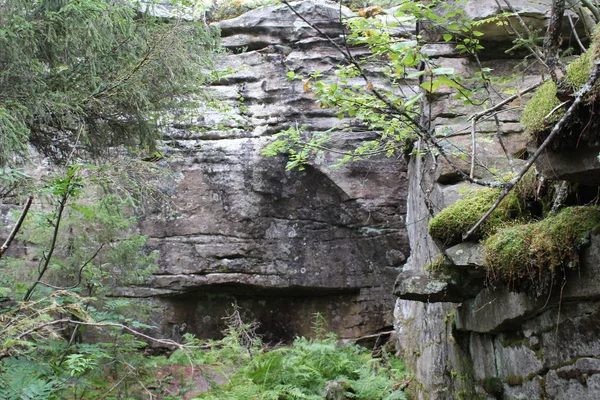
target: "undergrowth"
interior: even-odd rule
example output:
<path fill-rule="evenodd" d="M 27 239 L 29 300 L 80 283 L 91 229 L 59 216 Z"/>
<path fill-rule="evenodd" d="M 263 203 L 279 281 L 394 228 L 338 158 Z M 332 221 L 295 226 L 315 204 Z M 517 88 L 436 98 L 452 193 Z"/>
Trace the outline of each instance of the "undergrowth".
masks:
<path fill-rule="evenodd" d="M 208 361 L 227 378 L 228 383 L 221 385 L 214 385 L 209 392 L 199 395 L 196 399 L 225 400 L 245 400 L 249 399 L 264 400 L 322 399 L 395 400 L 407 399 L 403 389 L 410 380 L 403 362 L 384 352 L 382 358 L 372 358 L 370 351 L 355 345 L 339 346 L 337 337 L 333 334 L 321 335 L 318 339 L 297 338 L 291 346 L 269 350 L 263 347 L 258 339 L 248 347 L 241 346 L 235 337 L 235 333 L 230 332 L 222 341 L 211 342 L 209 351 L 200 351 L 190 355 L 178 350 L 172 357 L 170 361 L 203 365 Z"/>

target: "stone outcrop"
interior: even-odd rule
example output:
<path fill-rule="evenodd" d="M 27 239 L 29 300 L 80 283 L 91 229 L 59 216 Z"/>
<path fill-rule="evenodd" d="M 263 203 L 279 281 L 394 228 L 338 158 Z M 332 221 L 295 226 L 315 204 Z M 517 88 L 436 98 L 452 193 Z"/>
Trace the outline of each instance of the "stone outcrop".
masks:
<path fill-rule="evenodd" d="M 432 216 L 461 197 L 465 189 L 476 188 L 462 181 L 460 175 L 439 156 L 437 160 L 427 157 L 412 159 L 409 165 L 409 191 L 407 207 L 407 225 L 411 254 L 396 282 L 397 301 L 395 315 L 399 352 L 415 373 L 415 392 L 418 399 L 588 399 L 600 397 L 597 366 L 600 358 L 600 328 L 598 321 L 600 287 L 598 277 L 600 240 L 595 235 L 582 255 L 583 264 L 578 271 L 572 271 L 549 297 L 534 299 L 522 293 L 513 293 L 507 287 L 487 287 L 480 246 L 465 242 L 447 249 L 441 247 L 428 235 L 427 225 Z M 496 127 L 483 125 L 477 133 L 484 139 L 477 143 L 477 160 L 476 177 L 489 178 L 502 171 L 518 170 L 522 156 L 527 154 L 527 139 L 521 132 L 518 111 L 512 110 L 498 114 L 502 138 L 512 160 L 504 152 L 495 134 Z M 449 136 L 448 147 L 458 149 L 454 162 L 463 172 L 469 173 L 471 148 L 468 118 L 475 110 L 458 103 L 449 96 L 428 97 L 429 117 L 437 132 Z M 540 171 L 548 178 L 570 180 L 592 186 L 598 185 L 594 170 L 598 160 L 586 162 L 577 149 L 577 154 L 551 153 L 540 163 Z M 514 60 L 504 58 L 503 53 L 486 50 L 485 61 L 500 76 L 511 76 L 511 88 L 523 89 L 540 78 L 534 71 L 519 71 Z M 548 15 L 548 7 L 540 2 L 511 2 L 516 8 L 530 11 L 524 14 L 542 27 Z M 465 11 L 477 19 L 495 15 L 499 10 L 495 1 L 468 1 Z M 496 26 L 489 24 L 480 28 L 486 32 L 486 39 L 499 42 L 491 49 L 501 49 L 512 40 Z M 445 45 L 430 44 L 426 50 L 443 65 L 458 55 Z M 469 60 L 451 61 L 456 69 L 468 77 L 475 67 Z M 445 265 L 441 270 L 432 270 L 431 265 L 440 263 Z M 592 148 L 589 152 L 589 161 L 598 155 Z M 462 285 L 458 277 L 472 278 Z"/>
<path fill-rule="evenodd" d="M 327 327 L 345 338 L 353 338 L 391 328 L 392 322 L 394 280 L 409 251 L 404 221 L 407 187 L 405 162 L 401 159 L 383 157 L 331 169 L 335 156 L 325 156 L 309 165 L 302 171 L 286 171 L 284 157 L 266 158 L 261 155 L 262 148 L 273 139 L 273 134 L 293 126 L 305 126 L 307 132 L 332 130 L 340 136 L 335 143 L 342 150 L 352 148 L 354 142 L 374 134 L 337 117 L 333 110 L 319 108 L 310 92 L 304 90 L 302 80 L 287 80 L 288 71 L 307 77 L 318 69 L 326 74 L 343 59 L 334 47 L 285 6 L 281 5 L 259 9 L 220 23 L 223 45 L 231 51 L 219 60 L 219 66 L 230 69 L 221 80 L 206 89 L 220 99 L 214 107 L 208 104 L 192 109 L 175 111 L 161 149 L 167 165 L 174 171 L 174 183 L 165 189 L 172 201 L 170 214 L 161 213 L 147 214 L 141 224 L 141 231 L 149 237 L 148 246 L 160 251 L 160 268 L 144 286 L 122 288 L 121 295 L 156 298 L 162 309 L 155 321 L 165 333 L 175 337 L 190 331 L 201 337 L 215 337 L 225 327 L 222 318 L 235 302 L 245 310 L 245 318 L 258 321 L 268 340 L 289 340 L 298 335 L 309 335 L 314 314 L 319 311 L 326 317 Z M 332 3 L 307 1 L 294 4 L 300 13 L 337 41 L 341 40 L 340 7 Z"/>

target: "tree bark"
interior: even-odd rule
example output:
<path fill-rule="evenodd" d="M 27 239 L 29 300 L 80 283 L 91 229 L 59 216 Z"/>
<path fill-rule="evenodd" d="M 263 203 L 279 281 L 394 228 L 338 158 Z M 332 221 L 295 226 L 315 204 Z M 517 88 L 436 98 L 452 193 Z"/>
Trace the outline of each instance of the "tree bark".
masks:
<path fill-rule="evenodd" d="M 544 51 L 549 72 L 554 82 L 558 85 L 561 78 L 563 78 L 566 72 L 565 68 L 559 58 L 559 53 L 561 42 L 561 36 L 563 23 L 563 19 L 565 11 L 565 0 L 554 0 L 552 6 L 550 22 L 547 33 L 544 40 Z"/>

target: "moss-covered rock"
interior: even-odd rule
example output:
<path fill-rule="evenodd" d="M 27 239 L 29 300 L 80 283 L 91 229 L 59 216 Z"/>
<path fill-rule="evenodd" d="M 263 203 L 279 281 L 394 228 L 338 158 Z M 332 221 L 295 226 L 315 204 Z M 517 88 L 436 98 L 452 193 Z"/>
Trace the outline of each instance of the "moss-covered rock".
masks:
<path fill-rule="evenodd" d="M 496 188 L 486 188 L 470 192 L 455 203 L 443 209 L 440 213 L 430 220 L 428 227 L 430 235 L 447 247 L 460 243 L 464 234 L 479 221 L 482 216 L 489 210 L 499 197 L 502 189 Z M 470 239 L 477 240 L 484 238 L 496 232 L 498 228 L 505 225 L 516 218 L 523 217 L 526 213 L 525 201 L 530 195 L 528 185 L 531 185 L 533 174 L 527 174 L 519 184 L 502 202 L 473 234 Z"/>
<path fill-rule="evenodd" d="M 484 241 L 484 249 L 485 265 L 491 279 L 500 281 L 507 282 L 512 289 L 519 291 L 525 291 L 537 297 L 548 294 L 558 279 L 566 270 L 576 268 L 580 265 L 579 252 L 581 247 L 588 243 L 590 234 L 600 225 L 600 209 L 596 207 L 569 207 L 554 215 L 537 222 L 511 226 L 500 230 Z"/>
<path fill-rule="evenodd" d="M 564 114 L 564 110 L 557 110 L 549 118 L 545 118 L 551 111 L 561 103 L 556 96 L 557 92 L 557 86 L 553 81 L 548 80 L 537 90 L 533 96 L 527 103 L 521 115 L 521 122 L 525 128 L 525 132 L 533 138 L 540 132 L 544 131 L 550 124 L 558 121 Z"/>
<path fill-rule="evenodd" d="M 435 239 L 447 246 L 453 245 L 462 241 L 462 235 L 477 222 L 494 203 L 500 194 L 500 189 L 487 188 L 468 193 L 461 199 L 444 209 L 430 221 L 428 226 L 430 235 Z M 474 235 L 476 239 L 484 236 L 486 232 L 490 231 L 497 222 L 505 219 L 503 210 L 497 209 Z"/>
<path fill-rule="evenodd" d="M 527 103 L 521 116 L 521 122 L 525 128 L 525 132 L 530 135 L 533 139 L 539 141 L 545 132 L 564 115 L 565 111 L 564 109 L 555 110 L 551 115 L 549 115 L 561 102 L 557 97 L 557 86 L 553 81 L 549 80 L 541 86 Z M 582 87 L 589 79 L 593 66 L 594 60 L 600 53 L 600 23 L 596 28 L 592 39 L 592 43 L 588 51 L 569 64 L 566 69 L 566 75 L 560 84 L 562 89 L 569 93 L 574 93 Z M 600 88 L 592 91 L 591 97 L 597 96 Z M 590 102 L 593 98 L 588 98 L 586 102 Z"/>

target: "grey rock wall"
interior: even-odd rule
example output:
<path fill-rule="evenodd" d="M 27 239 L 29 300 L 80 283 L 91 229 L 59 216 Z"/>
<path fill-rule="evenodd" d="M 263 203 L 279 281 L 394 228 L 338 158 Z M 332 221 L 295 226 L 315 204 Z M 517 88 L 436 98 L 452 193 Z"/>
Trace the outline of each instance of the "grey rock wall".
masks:
<path fill-rule="evenodd" d="M 315 312 L 323 313 L 327 327 L 346 339 L 391 329 L 393 322 L 393 282 L 409 251 L 404 221 L 407 187 L 406 164 L 399 158 L 380 158 L 331 169 L 336 157 L 326 156 L 308 165 L 304 171 L 285 171 L 285 157 L 266 158 L 259 154 L 275 133 L 293 126 L 304 126 L 310 132 L 332 129 L 345 136 L 335 143 L 341 149 L 350 149 L 355 141 L 373 134 L 337 118 L 333 110 L 318 108 L 311 93 L 304 92 L 302 80 L 289 81 L 285 75 L 289 70 L 306 77 L 318 69 L 326 73 L 343 59 L 336 49 L 285 6 L 276 6 L 253 11 L 234 19 L 220 22 L 224 44 L 231 52 L 219 59 L 219 66 L 232 70 L 207 90 L 221 99 L 216 105 L 206 103 L 197 109 L 175 110 L 162 150 L 167 164 L 174 172 L 175 180 L 168 190 L 174 212 L 166 217 L 159 210 L 146 216 L 141 225 L 142 232 L 149 237 L 149 247 L 160 250 L 160 268 L 144 286 L 123 288 L 121 295 L 157 298 L 160 309 L 155 321 L 165 333 L 176 337 L 188 331 L 203 337 L 216 337 L 224 327 L 222 319 L 235 301 L 242 307 L 248 320 L 257 319 L 268 340 L 289 340 L 298 335 L 310 335 Z M 293 4 L 305 18 L 315 23 L 331 37 L 340 42 L 339 6 L 331 3 L 307 1 Z"/>
<path fill-rule="evenodd" d="M 597 367 L 600 359 L 600 326 L 598 322 L 600 286 L 598 280 L 600 239 L 593 236 L 591 246 L 584 251 L 582 268 L 566 278 L 564 286 L 549 298 L 535 300 L 523 294 L 510 292 L 507 288 L 488 288 L 477 269 L 481 264 L 480 248 L 467 242 L 448 249 L 440 248 L 427 233 L 428 220 L 443 208 L 455 202 L 470 186 L 440 157 L 427 156 L 410 161 L 407 212 L 407 225 L 411 254 L 396 283 L 395 323 L 400 354 L 413 369 L 415 397 L 421 399 L 583 399 L 600 398 Z M 528 86 L 539 79 L 539 72 L 519 70 L 515 62 L 499 51 L 511 39 L 495 27 L 483 25 L 482 30 L 490 29 L 486 37 L 500 42 L 487 43 L 486 64 L 494 68 L 494 73 L 507 78 L 508 86 L 518 90 Z M 458 133 L 469 124 L 467 118 L 474 110 L 456 103 L 448 95 L 428 98 L 431 122 L 439 132 Z M 509 171 L 511 166 L 491 128 L 484 126 L 478 132 L 484 139 L 477 143 L 478 163 L 486 167 L 475 169 L 475 176 L 488 177 L 494 172 Z M 526 138 L 521 134 L 518 109 L 498 114 L 503 139 L 517 169 L 521 162 L 518 157 L 526 153 Z M 597 184 L 594 174 L 585 182 L 586 169 L 578 168 L 579 164 L 589 165 L 577 158 L 571 161 L 564 153 L 560 168 L 576 170 L 550 176 L 553 166 L 547 162 L 540 167 L 543 174 L 550 178 L 570 179 L 592 185 Z M 434 276 L 427 266 L 442 252 L 455 271 L 470 271 L 466 281 L 453 276 L 444 277 Z M 455 66 L 460 65 L 466 77 L 474 68 L 473 62 L 465 59 L 457 62 L 453 53 L 441 45 L 432 44 L 430 50 L 442 64 L 451 62 Z M 547 4 L 526 2 L 510 2 L 521 10 L 528 10 L 526 16 L 543 25 L 547 14 Z M 490 16 L 499 11 L 495 1 L 469 1 L 465 9 L 476 18 Z M 471 147 L 468 127 L 465 135 L 457 135 L 448 140 L 448 146 L 470 155 Z M 467 174 L 470 166 L 457 154 L 455 161 Z"/>

